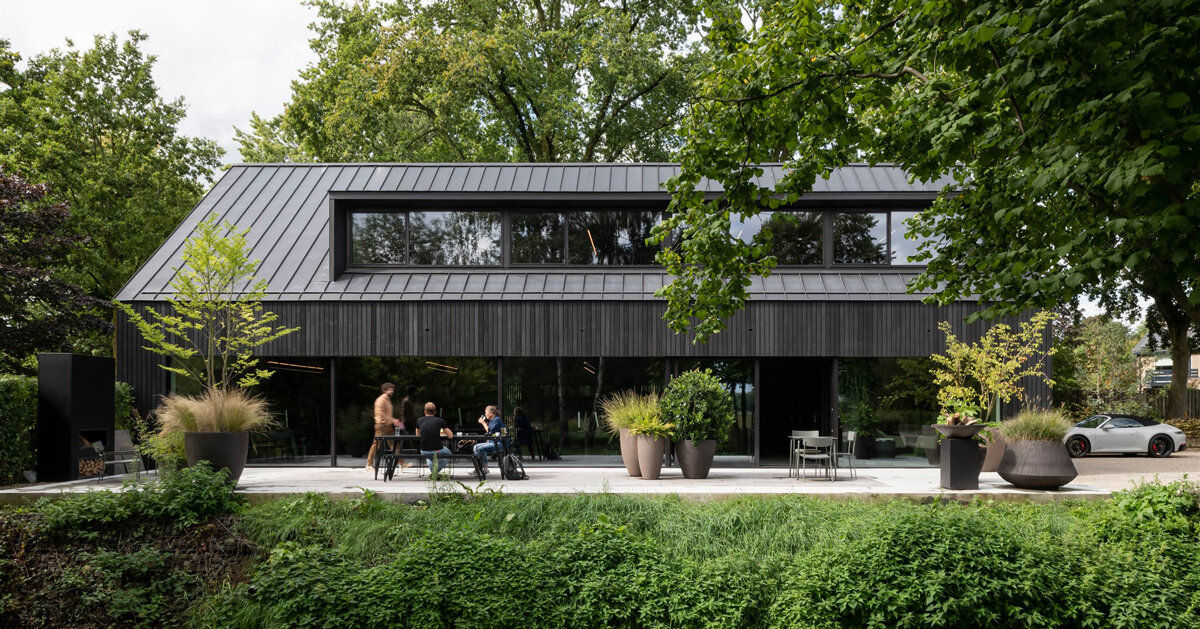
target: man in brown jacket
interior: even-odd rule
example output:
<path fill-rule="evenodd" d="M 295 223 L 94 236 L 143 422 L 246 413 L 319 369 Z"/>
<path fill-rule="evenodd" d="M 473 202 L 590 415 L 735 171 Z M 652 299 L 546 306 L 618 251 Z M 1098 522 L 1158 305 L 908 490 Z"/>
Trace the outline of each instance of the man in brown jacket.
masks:
<path fill-rule="evenodd" d="M 389 382 L 381 384 L 381 394 L 374 402 L 374 424 L 376 437 L 394 434 L 396 428 L 404 429 L 404 423 L 394 417 L 394 410 L 391 398 L 395 391 L 395 385 Z M 367 459 L 366 469 L 369 473 L 374 471 L 378 442 L 373 440 Z"/>

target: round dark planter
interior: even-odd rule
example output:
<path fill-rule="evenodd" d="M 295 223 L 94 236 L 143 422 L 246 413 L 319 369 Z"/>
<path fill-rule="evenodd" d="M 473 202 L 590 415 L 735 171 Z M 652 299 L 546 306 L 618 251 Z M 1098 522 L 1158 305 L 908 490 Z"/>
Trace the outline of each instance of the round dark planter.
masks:
<path fill-rule="evenodd" d="M 675 452 L 684 478 L 691 479 L 704 479 L 708 477 L 715 455 L 716 440 L 695 441 L 689 440 L 684 440 L 675 444 Z"/>
<path fill-rule="evenodd" d="M 854 445 L 854 456 L 859 459 L 870 459 L 874 457 L 875 453 L 875 437 L 863 434 L 856 434 Z"/>
<path fill-rule="evenodd" d="M 643 479 L 656 480 L 660 477 L 663 455 L 665 450 L 666 438 L 661 436 L 657 437 L 638 435 L 636 437 L 639 468 Z"/>
<path fill-rule="evenodd" d="M 184 443 L 188 465 L 193 466 L 202 460 L 211 462 L 213 470 L 228 469 L 230 483 L 235 485 L 242 475 L 247 458 L 249 442 L 249 431 L 240 432 L 184 432 Z"/>
<path fill-rule="evenodd" d="M 1076 478 L 1077 472 L 1063 443 L 1056 441 L 1018 441 L 1008 442 L 998 472 L 1003 479 L 1017 487 L 1025 489 L 1056 490 Z"/>
<path fill-rule="evenodd" d="M 960 425 L 935 424 L 934 429 L 947 438 L 972 438 L 985 428 L 982 424 Z"/>
<path fill-rule="evenodd" d="M 621 457 L 629 476 L 634 477 L 641 476 L 641 473 L 638 459 L 636 437 L 626 428 L 619 429 L 619 438 Z"/>

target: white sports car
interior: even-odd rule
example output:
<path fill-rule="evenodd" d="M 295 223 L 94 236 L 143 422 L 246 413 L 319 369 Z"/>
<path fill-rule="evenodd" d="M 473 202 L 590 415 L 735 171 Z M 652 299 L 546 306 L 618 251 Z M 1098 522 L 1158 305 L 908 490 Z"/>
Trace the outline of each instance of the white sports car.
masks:
<path fill-rule="evenodd" d="M 1128 415 L 1103 414 L 1095 415 L 1077 423 L 1063 438 L 1071 457 L 1076 458 L 1095 453 L 1123 453 L 1127 454 L 1146 453 L 1150 456 L 1163 457 L 1186 448 L 1186 438 L 1183 432 L 1178 428 L 1142 417 Z"/>

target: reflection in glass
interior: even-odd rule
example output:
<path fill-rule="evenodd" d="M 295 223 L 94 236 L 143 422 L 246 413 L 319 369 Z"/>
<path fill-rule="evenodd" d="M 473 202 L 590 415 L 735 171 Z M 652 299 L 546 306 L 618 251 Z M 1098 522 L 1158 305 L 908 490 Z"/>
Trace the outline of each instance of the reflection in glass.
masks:
<path fill-rule="evenodd" d="M 887 249 L 887 213 L 834 213 L 834 262 L 841 264 L 887 264 L 889 260 Z"/>
<path fill-rule="evenodd" d="M 554 445 L 564 454 L 618 454 L 620 444 L 604 430 L 597 401 L 610 394 L 631 389 L 643 393 L 662 390 L 664 382 L 664 363 L 661 359 L 585 357 L 563 357 L 559 358 L 504 358 L 504 410 L 508 419 L 516 407 L 521 407 L 537 429 L 542 429 L 544 442 Z"/>
<path fill-rule="evenodd" d="M 568 215 L 569 224 L 568 239 L 569 263 L 583 265 L 653 265 L 658 246 L 645 244 L 652 228 L 658 222 L 659 213 L 653 211 L 598 212 L 573 212 Z"/>
<path fill-rule="evenodd" d="M 891 246 L 892 250 L 891 263 L 898 265 L 919 264 L 908 259 L 917 254 L 919 245 L 928 239 L 918 236 L 911 239 L 907 238 L 905 234 L 909 227 L 904 222 L 905 220 L 916 216 L 920 212 L 912 211 L 896 211 L 891 213 Z"/>
<path fill-rule="evenodd" d="M 564 262 L 565 238 L 563 215 L 558 213 L 527 213 L 513 212 L 511 224 L 511 238 L 512 244 L 511 259 L 513 263 L 544 264 L 560 264 Z"/>
<path fill-rule="evenodd" d="M 405 245 L 405 235 L 406 215 L 402 213 L 385 213 L 381 212 L 363 213 L 354 212 L 351 216 L 351 264 L 406 264 Z"/>
<path fill-rule="evenodd" d="M 463 211 L 410 212 L 409 241 L 409 263 L 417 265 L 494 265 L 500 262 L 501 212 Z"/>
<path fill-rule="evenodd" d="M 755 235 L 765 227 L 772 232 L 772 253 L 776 256 L 778 265 L 814 265 L 823 263 L 822 246 L 823 227 L 822 212 L 765 212 L 760 214 L 757 227 L 750 222 L 745 225 L 747 231 L 753 226 Z M 749 243 L 744 233 L 742 239 Z"/>

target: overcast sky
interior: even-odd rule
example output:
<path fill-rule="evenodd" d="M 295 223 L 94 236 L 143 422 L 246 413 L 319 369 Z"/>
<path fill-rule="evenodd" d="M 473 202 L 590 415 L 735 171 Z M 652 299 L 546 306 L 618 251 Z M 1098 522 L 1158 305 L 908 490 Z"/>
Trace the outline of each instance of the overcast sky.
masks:
<path fill-rule="evenodd" d="M 278 114 L 290 96 L 290 83 L 316 56 L 308 49 L 308 24 L 316 18 L 315 11 L 294 0 L 0 0 L 0 39 L 8 39 L 23 59 L 64 45 L 69 37 L 79 49 L 91 48 L 94 35 L 116 33 L 123 38 L 129 30 L 138 29 L 150 37 L 142 46 L 144 52 L 157 56 L 154 74 L 161 95 L 168 101 L 182 95 L 187 106 L 187 117 L 181 124 L 182 134 L 215 139 L 226 151 L 223 161 L 230 163 L 241 161 L 233 136 L 235 125 L 246 130 L 252 110 L 267 118 Z"/>

